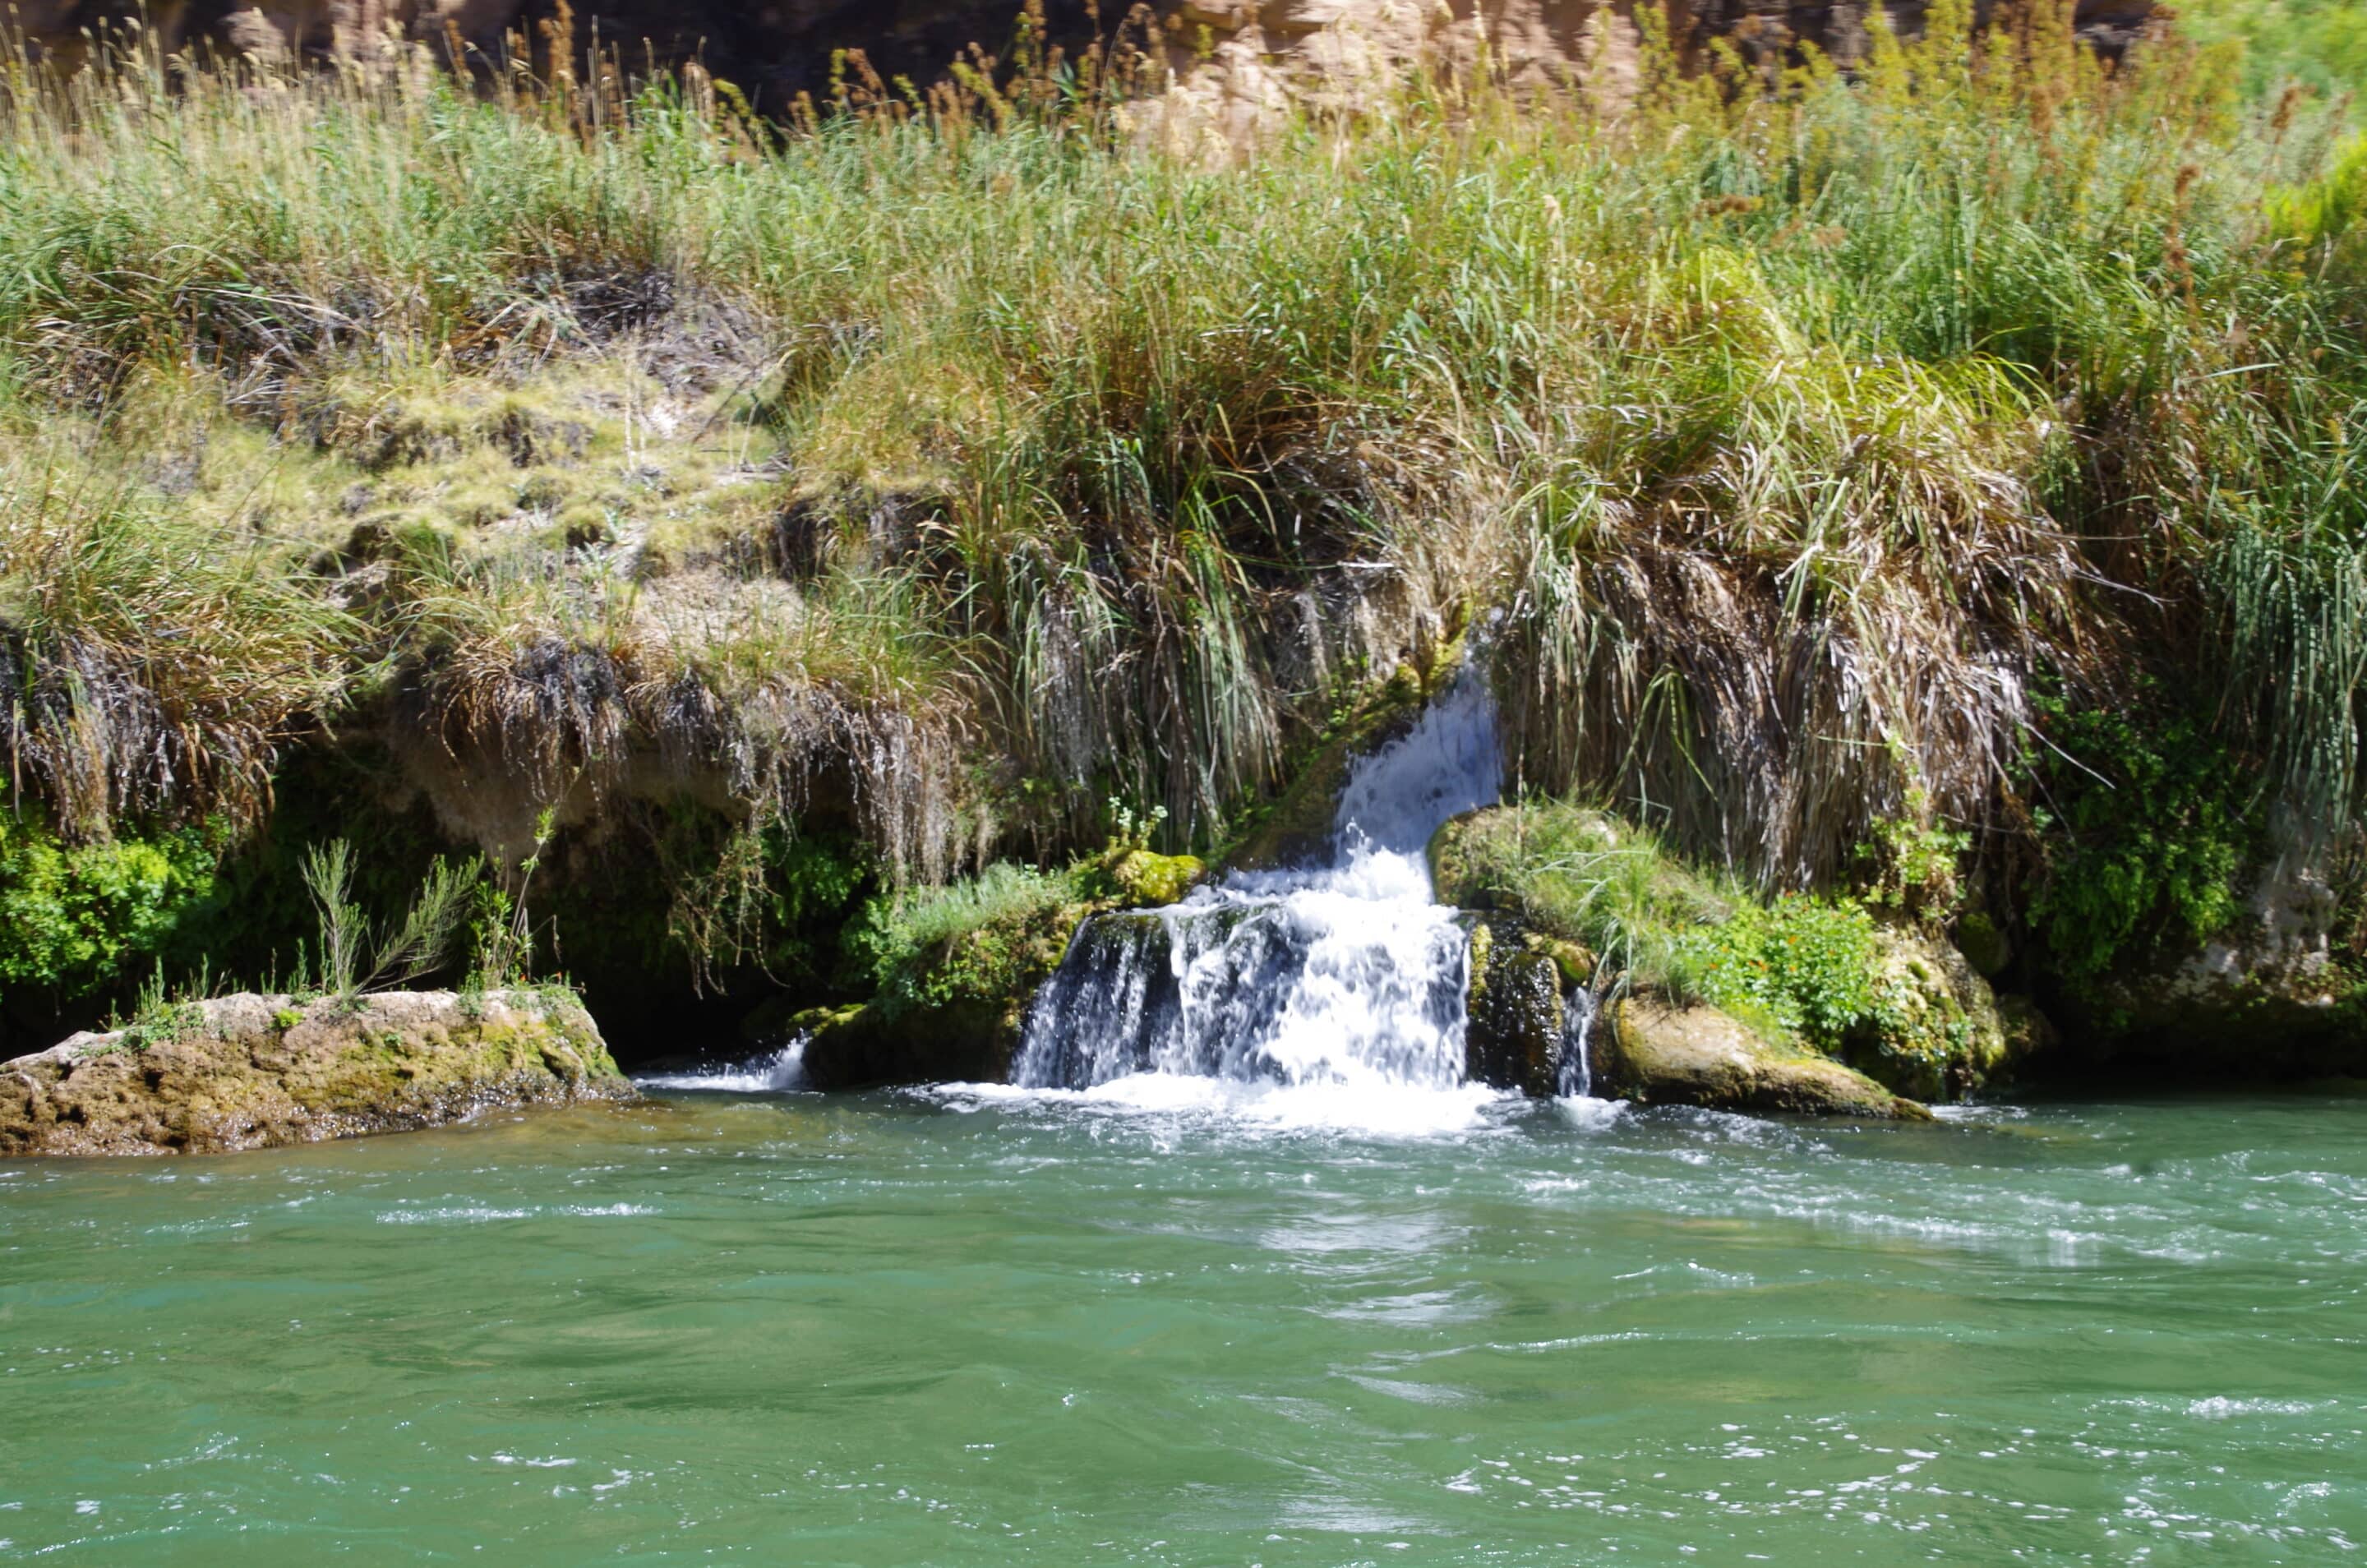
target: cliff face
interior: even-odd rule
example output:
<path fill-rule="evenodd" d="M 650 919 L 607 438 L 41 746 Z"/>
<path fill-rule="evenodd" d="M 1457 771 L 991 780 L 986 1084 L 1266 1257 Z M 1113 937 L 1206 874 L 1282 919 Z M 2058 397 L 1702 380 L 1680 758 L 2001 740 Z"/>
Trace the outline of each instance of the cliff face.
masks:
<path fill-rule="evenodd" d="M 1361 76 L 1417 57 L 1467 62 L 1483 48 L 1517 81 L 1586 82 L 1596 90 L 1616 90 L 1632 57 L 1634 0 L 1154 0 L 1129 12 L 1115 1 L 1100 8 L 1107 27 L 1123 16 L 1134 36 L 1149 40 L 1181 81 L 1238 106 L 1269 98 L 1284 81 Z M 750 5 L 719 0 L 589 0 L 572 12 L 576 42 L 614 44 L 635 64 L 649 52 L 669 64 L 697 58 L 771 111 L 828 85 L 834 51 L 862 49 L 883 77 L 931 81 L 971 44 L 999 52 L 1012 40 L 1021 0 L 783 0 Z M 368 50 L 392 35 L 440 44 L 456 35 L 490 60 L 500 58 L 515 35 L 537 39 L 557 7 L 546 0 L 183 0 L 132 6 L 122 0 L 34 0 L 16 16 L 36 52 L 71 64 L 95 32 L 128 26 L 143 13 L 168 51 L 199 44 L 266 57 L 326 57 Z M 1714 37 L 1732 36 L 1754 57 L 1804 39 L 1847 61 L 1863 51 L 1867 3 L 1784 4 L 1778 0 L 1669 0 L 1673 36 L 1695 49 Z M 2102 52 L 2117 56 L 2146 24 L 2153 0 L 2076 0 L 2078 32 Z M 1041 7 L 1050 37 L 1075 45 L 1094 36 L 1087 0 L 1049 0 Z M 1920 30 L 1929 0 L 1887 0 L 1888 17 L 1902 33 Z"/>

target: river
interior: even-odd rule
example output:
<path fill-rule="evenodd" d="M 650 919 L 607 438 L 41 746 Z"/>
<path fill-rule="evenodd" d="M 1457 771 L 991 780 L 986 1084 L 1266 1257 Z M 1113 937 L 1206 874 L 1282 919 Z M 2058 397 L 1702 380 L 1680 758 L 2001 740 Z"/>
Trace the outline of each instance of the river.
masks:
<path fill-rule="evenodd" d="M 1877 1130 L 1411 1089 L 1348 1107 L 1286 1089 L 1135 1077 L 1085 1093 L 960 1088 L 863 1097 L 699 1092 L 434 1133 L 220 1158 L 0 1164 L 0 1558 L 95 1563 L 2316 1563 L 2351 1560 L 2367 1526 L 2367 1099 L 2316 1097 L 2011 1104 Z"/>

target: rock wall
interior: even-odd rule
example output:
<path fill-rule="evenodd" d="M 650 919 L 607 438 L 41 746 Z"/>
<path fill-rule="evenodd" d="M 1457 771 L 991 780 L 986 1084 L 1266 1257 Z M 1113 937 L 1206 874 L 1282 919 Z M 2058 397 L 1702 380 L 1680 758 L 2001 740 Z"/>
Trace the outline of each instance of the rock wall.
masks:
<path fill-rule="evenodd" d="M 1130 16 L 1133 36 L 1149 38 L 1206 115 L 1230 130 L 1272 110 L 1285 94 L 1315 84 L 1347 90 L 1407 61 L 1426 58 L 1468 66 L 1483 51 L 1517 85 L 1583 82 L 1590 91 L 1616 95 L 1633 81 L 1635 0 L 1154 0 L 1132 10 L 1113 0 L 1101 8 L 1105 32 Z M 697 58 L 770 111 L 828 85 L 834 51 L 862 49 L 883 76 L 930 82 L 972 43 L 999 53 L 1013 39 L 1023 0 L 905 0 L 888 7 L 848 0 L 776 0 L 750 6 L 723 0 L 589 0 L 571 11 L 575 42 L 616 44 L 635 65 L 649 52 L 669 64 Z M 504 57 L 514 35 L 538 40 L 561 0 L 31 0 L 14 13 L 34 51 L 70 64 L 84 54 L 86 36 L 146 18 L 167 51 L 201 44 L 266 57 L 331 57 L 368 51 L 391 37 L 441 43 L 456 35 L 488 59 Z M 1730 35 L 1755 57 L 1803 38 L 1848 61 L 1863 48 L 1865 0 L 1799 5 L 1775 0 L 1668 0 L 1674 37 L 1694 51 L 1711 38 Z M 2116 56 L 2145 28 L 2153 0 L 2076 0 L 2076 25 L 2098 50 Z M 1072 47 L 1093 38 L 1094 11 L 1082 0 L 1046 0 L 1041 8 L 1050 37 Z M 1902 33 L 1920 29 L 1929 0 L 1887 0 L 1887 15 Z"/>

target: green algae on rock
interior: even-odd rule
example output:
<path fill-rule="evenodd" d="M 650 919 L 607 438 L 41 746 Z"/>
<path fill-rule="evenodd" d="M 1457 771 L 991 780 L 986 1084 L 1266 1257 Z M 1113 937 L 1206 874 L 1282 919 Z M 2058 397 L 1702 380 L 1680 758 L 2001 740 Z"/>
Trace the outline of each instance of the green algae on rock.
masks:
<path fill-rule="evenodd" d="M 544 991 L 515 989 L 473 993 L 382 993 L 352 1003 L 245 994 L 177 1005 L 161 1021 L 108 1032 L 78 1034 L 49 1050 L 0 1065 L 0 1154 L 24 1155 L 148 1155 L 227 1152 L 443 1125 L 490 1109 L 632 1097 L 590 1016 L 573 999 Z"/>

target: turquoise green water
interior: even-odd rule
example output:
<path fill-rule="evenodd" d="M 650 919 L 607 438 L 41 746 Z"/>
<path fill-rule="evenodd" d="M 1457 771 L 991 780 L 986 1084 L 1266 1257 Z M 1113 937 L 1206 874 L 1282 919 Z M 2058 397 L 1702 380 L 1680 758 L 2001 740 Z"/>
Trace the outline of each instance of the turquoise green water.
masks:
<path fill-rule="evenodd" d="M 1455 1102 L 1435 1119 L 1471 1125 L 1412 1137 L 1330 1132 L 1188 1105 L 1164 1110 L 954 1097 L 694 1098 L 252 1156 L 148 1163 L 0 1165 L 0 1557 L 93 1563 L 817 1563 L 2336 1562 L 2367 1537 L 2367 1100 L 2261 1100 L 2029 1108 L 1885 1131 Z"/>

